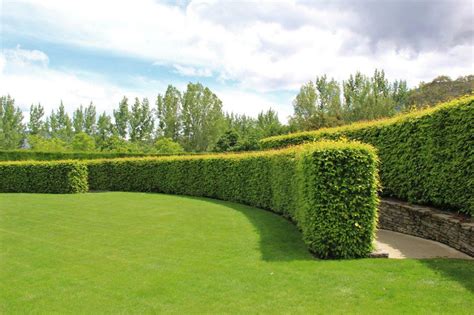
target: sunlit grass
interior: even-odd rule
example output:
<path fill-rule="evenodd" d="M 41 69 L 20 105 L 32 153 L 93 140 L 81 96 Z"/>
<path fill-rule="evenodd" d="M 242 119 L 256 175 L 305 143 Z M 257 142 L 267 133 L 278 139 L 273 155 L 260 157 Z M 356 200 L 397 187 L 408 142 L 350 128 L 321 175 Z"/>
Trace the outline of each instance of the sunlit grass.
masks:
<path fill-rule="evenodd" d="M 343 261 L 316 261 L 307 251 L 295 226 L 273 213 L 237 204 L 206 199 L 142 193 L 93 193 L 72 195 L 0 194 L 0 314 L 43 313 L 178 313 L 395 313 L 460 313 L 471 314 L 474 307 L 474 262 L 460 260 L 400 260 L 366 259 Z"/>

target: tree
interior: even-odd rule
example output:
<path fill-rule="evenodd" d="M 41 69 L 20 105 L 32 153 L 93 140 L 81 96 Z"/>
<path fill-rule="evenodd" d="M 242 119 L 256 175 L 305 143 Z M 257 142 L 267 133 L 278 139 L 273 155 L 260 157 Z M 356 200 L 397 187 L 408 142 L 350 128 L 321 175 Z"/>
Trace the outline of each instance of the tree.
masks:
<path fill-rule="evenodd" d="M 282 129 L 282 125 L 278 118 L 278 114 L 274 110 L 270 108 L 267 112 L 263 112 L 263 111 L 258 114 L 257 121 L 257 132 L 260 138 L 268 137 L 281 134 Z"/>
<path fill-rule="evenodd" d="M 317 94 L 314 83 L 310 81 L 302 86 L 294 101 L 293 100 L 294 114 L 290 119 L 290 123 L 296 125 L 298 130 L 308 130 L 313 129 L 319 127 L 313 121 L 317 115 L 316 105 L 317 99 Z"/>
<path fill-rule="evenodd" d="M 43 134 L 45 131 L 45 123 L 43 120 L 44 113 L 44 109 L 38 102 L 38 105 L 31 105 L 30 108 L 30 113 L 29 117 L 28 130 L 30 135 L 34 135 Z"/>
<path fill-rule="evenodd" d="M 171 85 L 169 85 L 166 91 L 164 96 L 158 95 L 156 103 L 157 107 L 158 129 L 158 135 L 171 138 L 175 141 L 177 141 L 179 137 L 180 125 L 180 114 L 182 98 L 181 94 L 178 89 Z"/>
<path fill-rule="evenodd" d="M 73 114 L 73 123 L 74 131 L 76 134 L 84 131 L 84 110 L 82 105 L 80 105 L 80 107 L 75 110 Z"/>
<path fill-rule="evenodd" d="M 21 142 L 24 138 L 24 134 L 25 128 L 22 122 L 23 118 L 22 112 L 19 108 L 14 105 L 14 99 L 9 96 L 0 96 L 0 148 L 5 149 L 16 149 L 20 146 Z"/>
<path fill-rule="evenodd" d="M 315 84 L 311 81 L 302 86 L 293 103 L 294 109 L 294 115 L 290 120 L 290 124 L 294 124 L 298 130 L 307 130 L 318 129 L 323 127 L 336 126 L 342 124 L 342 110 L 340 96 L 341 93 L 339 84 L 334 79 L 328 80 L 327 76 L 324 75 L 320 77 L 316 77 Z"/>
<path fill-rule="evenodd" d="M 421 82 L 418 87 L 408 92 L 406 109 L 414 107 L 416 108 L 432 106 L 442 102 L 448 101 L 448 100 L 465 95 L 471 95 L 474 91 L 474 75 L 468 75 L 466 76 L 462 76 L 454 80 L 447 76 L 439 76 L 427 83 Z"/>
<path fill-rule="evenodd" d="M 92 101 L 89 106 L 85 109 L 84 114 L 84 132 L 90 136 L 94 136 L 97 130 L 96 112 L 96 108 L 93 104 Z"/>
<path fill-rule="evenodd" d="M 115 110 L 114 109 L 113 114 L 115 121 L 115 128 L 119 136 L 123 139 L 127 138 L 127 132 L 129 119 L 128 100 L 124 95 L 123 100 L 119 103 L 119 107 L 117 111 Z"/>
<path fill-rule="evenodd" d="M 156 153 L 165 154 L 175 154 L 184 152 L 183 148 L 179 143 L 175 142 L 170 138 L 162 137 L 155 141 L 154 148 Z"/>
<path fill-rule="evenodd" d="M 50 125 L 50 133 L 52 137 L 56 137 L 68 143 L 72 140 L 73 133 L 72 126 L 72 122 L 65 110 L 62 100 L 59 107 L 56 112 L 53 111 L 50 117 L 49 123 Z"/>
<path fill-rule="evenodd" d="M 130 140 L 133 142 L 146 142 L 151 140 L 154 126 L 153 115 L 152 111 L 151 111 L 148 99 L 144 98 L 141 104 L 138 98 L 136 98 L 130 114 L 129 125 Z"/>
<path fill-rule="evenodd" d="M 222 102 L 209 88 L 205 88 L 199 83 L 189 83 L 186 91 L 183 96 L 183 107 L 182 114 L 183 134 L 181 139 L 184 147 L 189 151 L 207 151 L 212 149 L 223 132 L 225 127 L 224 116 L 222 109 Z"/>
<path fill-rule="evenodd" d="M 109 138 L 113 135 L 114 131 L 114 125 L 112 124 L 111 117 L 104 112 L 104 113 L 99 116 L 97 125 L 96 142 L 99 148 L 103 149 L 105 144 Z"/>
<path fill-rule="evenodd" d="M 57 138 L 50 138 L 44 137 L 38 134 L 36 135 L 29 135 L 28 138 L 28 142 L 32 150 L 47 152 L 60 152 L 68 150 L 68 146 L 67 143 Z"/>
<path fill-rule="evenodd" d="M 237 149 L 239 141 L 239 134 L 234 130 L 228 130 L 222 135 L 221 136 L 217 142 L 215 147 L 215 151 L 220 152 L 233 151 Z"/>
<path fill-rule="evenodd" d="M 73 139 L 72 142 L 72 147 L 74 151 L 93 151 L 95 148 L 95 141 L 93 137 L 84 132 L 80 132 L 80 133 L 75 134 Z"/>

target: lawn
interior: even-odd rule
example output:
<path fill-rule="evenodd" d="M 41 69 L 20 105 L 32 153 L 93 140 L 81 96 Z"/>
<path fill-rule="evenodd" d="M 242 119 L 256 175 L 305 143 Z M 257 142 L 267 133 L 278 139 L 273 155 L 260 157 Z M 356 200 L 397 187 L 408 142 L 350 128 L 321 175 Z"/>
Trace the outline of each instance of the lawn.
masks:
<path fill-rule="evenodd" d="M 296 227 L 284 219 L 272 213 L 243 205 L 200 198 L 154 194 L 116 192 L 68 195 L 18 194 L 0 194 L 0 314 L 31 313 L 239 313 L 430 313 L 472 313 L 474 309 L 474 262 L 460 260 L 408 260 L 366 259 L 338 261 L 315 260 L 308 252 Z"/>

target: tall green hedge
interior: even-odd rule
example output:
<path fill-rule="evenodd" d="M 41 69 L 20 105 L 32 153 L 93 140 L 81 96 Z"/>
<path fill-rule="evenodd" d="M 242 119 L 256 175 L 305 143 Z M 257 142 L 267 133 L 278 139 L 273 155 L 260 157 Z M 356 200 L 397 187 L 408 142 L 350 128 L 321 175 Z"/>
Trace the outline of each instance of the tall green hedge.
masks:
<path fill-rule="evenodd" d="M 238 154 L 177 157 L 166 157 L 155 159 L 125 159 L 88 161 L 90 190 L 134 191 L 157 192 L 208 197 L 242 203 L 270 210 L 290 218 L 297 223 L 310 250 L 321 258 L 336 258 L 363 257 L 371 251 L 376 221 L 377 193 L 377 160 L 376 155 L 370 146 L 356 143 L 345 143 L 324 142 L 285 150 Z"/>
<path fill-rule="evenodd" d="M 263 139 L 260 144 L 264 149 L 277 148 L 325 139 L 334 139 L 347 138 L 370 144 L 377 148 L 381 164 L 380 174 L 383 188 L 382 194 L 416 203 L 432 205 L 446 210 L 462 212 L 473 215 L 474 211 L 474 96 L 467 96 L 432 108 L 403 115 L 389 119 L 334 128 L 323 129 L 316 131 L 291 134 Z"/>
<path fill-rule="evenodd" d="M 270 210 L 292 219 L 302 231 L 304 239 L 310 250 L 322 258 L 343 258 L 364 257 L 371 251 L 377 217 L 377 158 L 373 148 L 365 144 L 342 142 L 323 142 L 282 150 L 237 154 L 223 154 L 196 156 L 174 156 L 155 158 L 110 159 L 81 161 L 35 162 L 0 162 L 0 192 L 39 192 L 64 193 L 91 190 L 156 192 L 208 197 L 238 202 Z"/>
<path fill-rule="evenodd" d="M 42 193 L 78 193 L 88 191 L 87 173 L 88 173 L 86 164 L 73 161 L 55 161 L 53 162 L 6 162 L 0 163 L 0 192 L 19 192 Z"/>
<path fill-rule="evenodd" d="M 151 157 L 166 156 L 171 154 L 157 154 L 137 153 L 115 152 L 47 152 L 28 150 L 0 150 L 0 161 L 19 161 L 32 160 L 41 161 L 64 160 L 84 160 L 108 158 L 117 158 L 140 157 Z M 191 153 L 179 153 L 179 155 L 189 154 Z"/>

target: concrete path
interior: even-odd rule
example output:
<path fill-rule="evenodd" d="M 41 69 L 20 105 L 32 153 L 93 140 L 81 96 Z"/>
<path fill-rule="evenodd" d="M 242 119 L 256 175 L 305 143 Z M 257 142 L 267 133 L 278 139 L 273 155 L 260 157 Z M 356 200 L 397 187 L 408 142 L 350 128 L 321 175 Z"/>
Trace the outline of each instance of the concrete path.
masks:
<path fill-rule="evenodd" d="M 391 231 L 379 229 L 377 232 L 376 243 L 377 252 L 384 252 L 389 254 L 389 258 L 401 259 L 408 258 L 449 258 L 470 259 L 474 259 L 474 258 L 467 255 L 442 243 L 424 239 L 409 235 Z"/>

